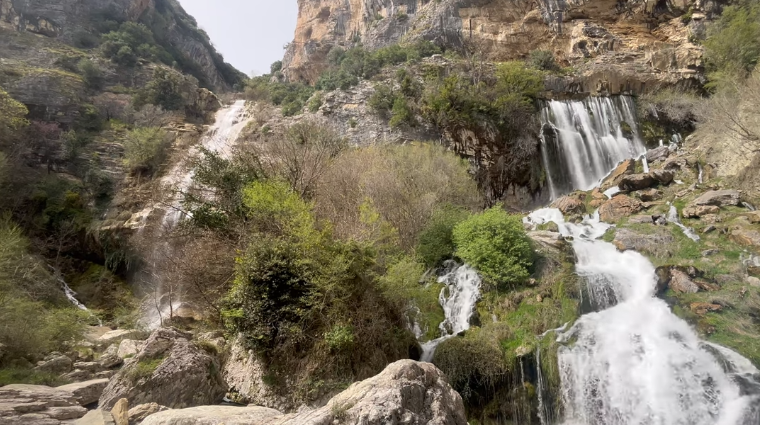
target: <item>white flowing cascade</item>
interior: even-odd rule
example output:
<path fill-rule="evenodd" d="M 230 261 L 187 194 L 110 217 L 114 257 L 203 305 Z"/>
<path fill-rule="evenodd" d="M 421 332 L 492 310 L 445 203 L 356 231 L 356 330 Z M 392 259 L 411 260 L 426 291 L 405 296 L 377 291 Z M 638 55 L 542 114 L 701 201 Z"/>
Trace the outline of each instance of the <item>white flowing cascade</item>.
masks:
<path fill-rule="evenodd" d="M 432 361 L 435 350 L 440 343 L 470 328 L 470 320 L 475 310 L 475 306 L 480 297 L 481 280 L 476 271 L 468 265 L 457 266 L 452 261 L 447 266 L 451 269 L 437 280 L 445 285 L 439 296 L 439 302 L 444 311 L 445 319 L 439 326 L 441 333 L 440 337 L 422 344 L 423 351 L 421 361 L 428 362 Z"/>
<path fill-rule="evenodd" d="M 240 133 L 247 124 L 245 101 L 240 99 L 233 104 L 219 110 L 216 114 L 214 124 L 208 128 L 199 145 L 190 148 L 184 158 L 172 167 L 160 181 L 161 187 L 169 193 L 161 202 L 149 207 L 150 211 L 162 213 L 160 224 L 154 230 L 153 248 L 146 258 L 148 267 L 140 273 L 138 285 L 147 295 L 148 300 L 144 306 L 144 320 L 147 327 L 152 329 L 162 325 L 163 320 L 171 316 L 181 304 L 182 294 L 181 288 L 166 288 L 164 274 L 160 272 L 161 266 L 172 253 L 174 249 L 171 242 L 166 237 L 188 214 L 182 207 L 183 194 L 192 188 L 194 173 L 192 162 L 202 154 L 202 148 L 219 154 L 223 158 L 229 158 Z M 143 214 L 145 221 L 150 214 Z M 145 224 L 139 229 L 142 233 Z"/>
<path fill-rule="evenodd" d="M 638 130 L 633 99 L 628 96 L 612 97 L 590 97 L 582 101 L 548 101 L 541 112 L 542 128 L 541 136 L 542 156 L 548 186 L 552 200 L 574 190 L 591 190 L 623 160 L 640 156 L 646 151 Z"/>
<path fill-rule="evenodd" d="M 580 224 L 565 223 L 560 212 L 552 208 L 533 212 L 526 221 L 535 223 L 556 222 L 564 236 L 572 237 L 577 260 L 576 271 L 587 281 L 589 298 L 599 311 L 583 315 L 568 331 L 560 334 L 558 341 L 563 344 L 558 352 L 565 425 L 757 425 L 760 396 L 745 395 L 739 382 L 751 382 L 757 387 L 760 372 L 746 359 L 729 349 L 700 341 L 688 324 L 673 314 L 665 302 L 655 297 L 656 276 L 654 266 L 642 255 L 632 251 L 620 252 L 611 244 L 598 240 L 610 226 L 600 222 L 597 215 L 588 217 Z"/>

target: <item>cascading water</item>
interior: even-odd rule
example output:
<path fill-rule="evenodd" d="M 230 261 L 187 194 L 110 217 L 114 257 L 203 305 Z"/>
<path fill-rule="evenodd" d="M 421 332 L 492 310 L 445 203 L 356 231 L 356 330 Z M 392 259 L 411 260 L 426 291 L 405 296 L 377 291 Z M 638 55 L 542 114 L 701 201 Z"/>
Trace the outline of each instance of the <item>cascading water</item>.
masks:
<path fill-rule="evenodd" d="M 480 290 L 481 280 L 476 271 L 472 268 L 466 265 L 459 266 L 450 260 L 446 265 L 448 271 L 437 280 L 445 285 L 439 296 L 439 301 L 444 311 L 445 319 L 439 326 L 441 333 L 440 337 L 422 344 L 423 351 L 421 361 L 428 362 L 432 361 L 435 350 L 440 343 L 470 328 L 470 320 L 475 310 L 475 306 L 480 297 Z"/>
<path fill-rule="evenodd" d="M 627 96 L 612 97 L 591 97 L 583 101 L 548 101 L 541 113 L 542 127 L 541 138 L 543 162 L 551 198 L 555 199 L 559 196 L 577 189 L 588 190 L 594 187 L 623 160 L 640 156 L 646 151 L 638 130 L 633 99 Z"/>
<path fill-rule="evenodd" d="M 165 189 L 165 197 L 150 208 L 160 218 L 159 225 L 155 226 L 151 238 L 152 248 L 145 259 L 147 264 L 138 274 L 137 279 L 138 287 L 148 301 L 144 305 L 144 320 L 149 328 L 159 327 L 165 318 L 170 317 L 181 302 L 182 294 L 181 288 L 167 287 L 165 283 L 165 276 L 169 274 L 163 271 L 163 266 L 171 255 L 174 248 L 167 236 L 188 214 L 182 208 L 183 194 L 188 192 L 192 187 L 194 174 L 191 163 L 202 154 L 201 148 L 218 153 L 224 158 L 229 157 L 240 133 L 247 123 L 244 99 L 218 111 L 213 125 L 209 127 L 201 140 L 200 146 L 191 148 L 183 159 L 173 166 L 161 180 L 161 187 Z M 144 222 L 139 231 L 145 231 Z M 149 214 L 143 214 L 147 221 Z"/>
<path fill-rule="evenodd" d="M 701 239 L 694 231 L 693 229 L 686 226 L 682 224 L 678 216 L 678 211 L 676 207 L 672 205 L 669 210 L 667 218 L 668 222 L 670 222 L 674 224 L 681 229 L 685 236 L 698 243 Z"/>
<path fill-rule="evenodd" d="M 535 223 L 556 221 L 563 236 L 572 237 L 577 260 L 576 271 L 585 279 L 589 296 L 596 311 L 583 315 L 567 332 L 561 333 L 557 341 L 563 344 L 558 351 L 561 385 L 561 394 L 565 414 L 564 425 L 756 425 L 760 419 L 760 375 L 747 359 L 728 349 L 700 341 L 688 324 L 673 314 L 665 302 L 655 297 L 656 278 L 654 266 L 643 256 L 633 251 L 620 252 L 611 244 L 598 240 L 610 226 L 599 221 L 598 216 L 588 217 L 580 224 L 565 223 L 558 210 L 547 209 L 534 212 L 528 219 Z"/>

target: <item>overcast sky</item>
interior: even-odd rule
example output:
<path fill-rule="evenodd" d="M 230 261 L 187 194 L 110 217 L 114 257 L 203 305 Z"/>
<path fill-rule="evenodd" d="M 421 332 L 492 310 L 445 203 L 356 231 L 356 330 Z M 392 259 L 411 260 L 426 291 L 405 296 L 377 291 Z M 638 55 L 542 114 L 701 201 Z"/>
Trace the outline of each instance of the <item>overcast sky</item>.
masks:
<path fill-rule="evenodd" d="M 258 74 L 267 73 L 272 62 L 282 59 L 284 45 L 293 39 L 297 15 L 297 0 L 179 0 L 186 11 L 197 19 L 199 26 L 207 32 L 216 47 L 223 55 L 226 61 L 248 75 L 255 70 Z"/>

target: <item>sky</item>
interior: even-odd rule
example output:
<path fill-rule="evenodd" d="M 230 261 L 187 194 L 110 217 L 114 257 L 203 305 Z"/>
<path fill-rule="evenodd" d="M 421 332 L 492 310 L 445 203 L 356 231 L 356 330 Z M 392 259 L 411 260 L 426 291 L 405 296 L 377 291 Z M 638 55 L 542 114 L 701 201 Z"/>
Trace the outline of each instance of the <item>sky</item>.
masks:
<path fill-rule="evenodd" d="M 283 46 L 293 40 L 297 14 L 297 0 L 179 0 L 184 9 L 198 21 L 199 26 L 208 33 L 213 43 L 226 60 L 239 70 L 249 75 L 254 71 L 257 75 L 268 73 L 272 63 L 282 59 L 284 53 Z"/>

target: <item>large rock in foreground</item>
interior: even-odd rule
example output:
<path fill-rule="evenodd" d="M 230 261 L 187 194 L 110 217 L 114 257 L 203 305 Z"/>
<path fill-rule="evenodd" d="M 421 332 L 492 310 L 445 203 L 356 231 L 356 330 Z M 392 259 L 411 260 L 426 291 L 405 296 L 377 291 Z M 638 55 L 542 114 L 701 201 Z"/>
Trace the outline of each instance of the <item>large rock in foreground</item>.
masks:
<path fill-rule="evenodd" d="M 212 404 L 221 401 L 227 389 L 219 373 L 221 366 L 215 354 L 206 351 L 192 341 L 192 335 L 173 329 L 164 328 L 155 331 L 146 342 L 141 351 L 132 359 L 125 366 L 110 382 L 100 399 L 100 408 L 109 410 L 120 398 L 127 398 L 132 405 L 154 402 L 168 407 L 179 408 Z"/>
<path fill-rule="evenodd" d="M 0 424 L 7 425 L 56 425 L 64 421 L 69 421 L 80 418 L 86 414 L 87 410 L 79 405 L 78 399 L 69 391 L 44 386 L 15 384 L 0 388 Z"/>
<path fill-rule="evenodd" d="M 228 425 L 331 425 L 335 423 L 365 425 L 410 424 L 467 425 L 463 402 L 459 394 L 450 387 L 443 373 L 430 363 L 421 363 L 410 360 L 401 360 L 390 365 L 379 375 L 353 385 L 329 401 L 326 406 L 316 410 L 290 415 L 283 415 L 274 410 L 261 407 L 240 408 L 221 406 L 207 406 L 188 409 L 165 411 L 149 416 L 142 425 L 214 425 L 222 423 Z"/>

